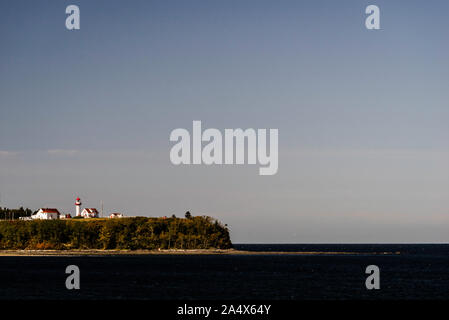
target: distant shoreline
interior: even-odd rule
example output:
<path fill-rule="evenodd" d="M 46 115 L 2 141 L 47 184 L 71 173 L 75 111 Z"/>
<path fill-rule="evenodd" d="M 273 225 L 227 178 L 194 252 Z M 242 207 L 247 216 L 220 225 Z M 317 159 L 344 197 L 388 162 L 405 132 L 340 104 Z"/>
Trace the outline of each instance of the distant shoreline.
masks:
<path fill-rule="evenodd" d="M 337 252 L 331 251 L 327 252 L 321 251 L 297 251 L 293 252 L 287 251 L 251 251 L 231 249 L 185 249 L 187 250 L 177 249 L 149 250 L 101 250 L 88 249 L 84 250 L 0 250 L 0 257 L 13 256 L 103 256 L 126 255 L 399 255 L 401 252 Z"/>

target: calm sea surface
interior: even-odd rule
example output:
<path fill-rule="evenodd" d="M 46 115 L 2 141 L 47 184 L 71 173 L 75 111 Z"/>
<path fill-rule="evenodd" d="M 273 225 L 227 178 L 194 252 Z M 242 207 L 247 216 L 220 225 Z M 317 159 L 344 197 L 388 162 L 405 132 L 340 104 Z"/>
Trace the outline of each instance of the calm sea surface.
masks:
<path fill-rule="evenodd" d="M 127 256 L 37 257 L 0 257 L 0 299 L 210 299 L 384 299 L 449 299 L 449 245 L 379 245 L 363 244 L 359 245 L 293 244 L 235 244 L 236 249 L 255 251 L 297 251 L 354 252 L 358 254 L 340 255 L 161 255 Z M 68 291 L 65 287 L 65 267 L 72 264 L 77 265 L 81 271 L 81 289 Z M 381 289 L 368 291 L 365 287 L 365 267 L 373 264 L 379 266 L 381 273 Z M 399 255 L 379 255 L 372 252 L 401 252 Z"/>

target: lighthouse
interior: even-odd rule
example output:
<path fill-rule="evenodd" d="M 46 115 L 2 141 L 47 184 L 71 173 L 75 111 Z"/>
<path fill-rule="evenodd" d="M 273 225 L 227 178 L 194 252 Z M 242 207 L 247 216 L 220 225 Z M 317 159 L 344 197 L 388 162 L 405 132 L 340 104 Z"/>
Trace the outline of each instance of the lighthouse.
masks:
<path fill-rule="evenodd" d="M 76 200 L 75 204 L 76 208 L 76 216 L 80 216 L 81 215 L 80 208 L 81 204 L 82 204 L 79 197 Z"/>

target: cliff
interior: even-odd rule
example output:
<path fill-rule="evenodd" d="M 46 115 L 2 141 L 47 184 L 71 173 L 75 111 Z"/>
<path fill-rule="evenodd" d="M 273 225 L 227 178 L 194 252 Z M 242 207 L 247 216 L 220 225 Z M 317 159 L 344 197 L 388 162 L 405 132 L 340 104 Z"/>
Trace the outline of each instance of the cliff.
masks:
<path fill-rule="evenodd" d="M 186 218 L 151 218 L 143 217 L 112 219 L 79 219 L 57 220 L 11 221 L 0 221 L 0 249 L 4 250 L 23 249 L 55 249 L 60 250 L 67 249 L 128 249 L 132 250 L 143 249 L 208 249 L 212 248 L 227 249 L 232 247 L 228 229 L 219 222 L 210 217 L 202 216 Z"/>

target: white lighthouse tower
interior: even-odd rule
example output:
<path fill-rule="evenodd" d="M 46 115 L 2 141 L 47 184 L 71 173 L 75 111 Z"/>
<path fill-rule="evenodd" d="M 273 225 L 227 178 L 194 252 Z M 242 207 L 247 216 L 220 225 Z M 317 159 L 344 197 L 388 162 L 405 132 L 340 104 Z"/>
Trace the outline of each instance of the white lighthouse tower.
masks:
<path fill-rule="evenodd" d="M 82 203 L 81 202 L 79 196 L 76 200 L 75 204 L 76 208 L 76 216 L 80 216 L 81 214 L 80 207 Z"/>

